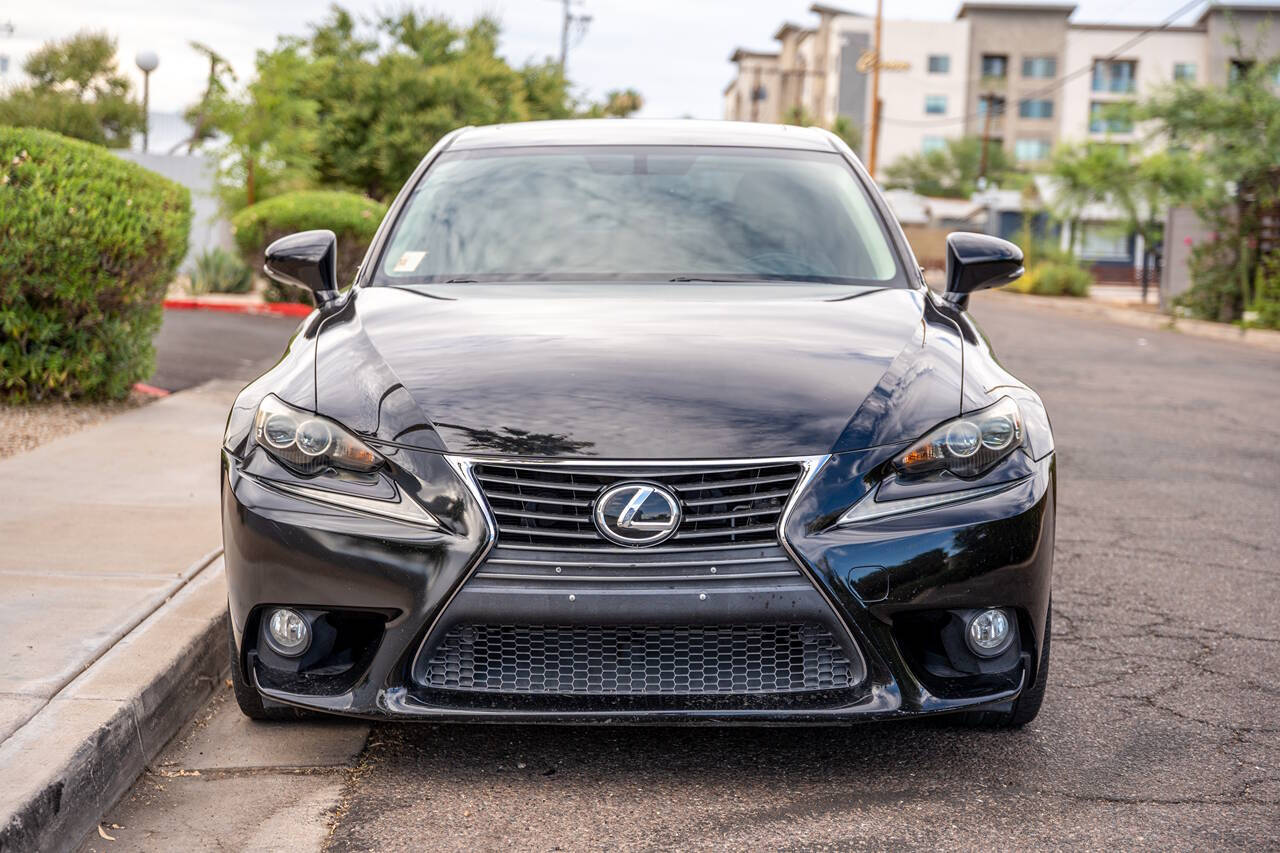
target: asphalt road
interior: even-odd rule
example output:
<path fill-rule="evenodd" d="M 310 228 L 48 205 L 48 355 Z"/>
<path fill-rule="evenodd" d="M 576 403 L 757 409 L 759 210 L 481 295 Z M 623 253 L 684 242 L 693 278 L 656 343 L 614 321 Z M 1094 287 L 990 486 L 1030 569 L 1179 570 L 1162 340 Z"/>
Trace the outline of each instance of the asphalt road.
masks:
<path fill-rule="evenodd" d="M 979 294 L 974 310 L 1008 368 L 1040 389 L 1055 423 L 1060 473 L 1052 667 L 1045 709 L 1022 731 L 976 732 L 937 722 L 822 728 L 713 729 L 378 725 L 322 724 L 297 731 L 246 722 L 224 691 L 110 815 L 105 826 L 118 842 L 91 836 L 84 849 L 314 849 L 321 844 L 338 851 L 414 849 L 644 849 L 1019 848 L 1280 849 L 1280 355 L 1164 331 L 1146 331 L 1026 305 L 1010 295 Z"/>
<path fill-rule="evenodd" d="M 247 382 L 258 376 L 278 360 L 293 332 L 299 324 L 298 318 L 252 315 L 206 310 L 166 310 L 164 314 L 163 325 L 155 340 L 156 369 L 148 384 L 170 391 L 182 390 L 212 379 L 232 379 Z"/>
<path fill-rule="evenodd" d="M 344 794 L 331 849 L 555 849 L 945 847 L 1146 847 L 1164 849 L 1280 846 L 1280 408 L 1280 356 L 1168 332 L 1150 332 L 1020 305 L 1011 297 L 978 295 L 974 310 L 1007 366 L 1041 391 L 1055 423 L 1060 469 L 1053 660 L 1046 706 L 1039 719 L 1021 731 L 990 733 L 927 723 L 804 729 L 713 729 L 377 726 Z"/>

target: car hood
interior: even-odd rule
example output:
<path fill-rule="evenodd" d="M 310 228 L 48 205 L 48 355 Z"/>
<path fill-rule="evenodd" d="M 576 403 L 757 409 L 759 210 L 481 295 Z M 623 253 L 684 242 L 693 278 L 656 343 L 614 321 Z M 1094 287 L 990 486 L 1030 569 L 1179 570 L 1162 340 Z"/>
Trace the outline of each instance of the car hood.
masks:
<path fill-rule="evenodd" d="M 960 410 L 960 345 L 954 324 L 937 314 L 922 291 L 797 284 L 448 285 L 412 288 L 375 287 L 358 290 L 321 330 L 317 348 L 317 408 L 373 439 L 460 453 L 614 459 L 718 459 L 812 455 L 907 440 Z"/>

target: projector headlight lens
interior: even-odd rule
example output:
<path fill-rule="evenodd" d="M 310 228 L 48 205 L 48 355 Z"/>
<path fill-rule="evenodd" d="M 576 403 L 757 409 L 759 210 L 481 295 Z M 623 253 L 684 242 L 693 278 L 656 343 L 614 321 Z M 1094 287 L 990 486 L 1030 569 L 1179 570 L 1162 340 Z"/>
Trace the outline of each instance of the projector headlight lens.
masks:
<path fill-rule="evenodd" d="M 1005 397 L 991 406 L 941 424 L 919 440 L 893 462 L 901 473 L 909 475 L 945 470 L 962 477 L 974 477 L 984 473 L 1022 444 L 1024 434 L 1021 415 L 1015 400 Z"/>
<path fill-rule="evenodd" d="M 260 403 L 255 420 L 255 435 L 257 442 L 273 456 L 300 474 L 314 474 L 333 467 L 360 472 L 372 471 L 381 464 L 382 458 L 365 444 L 335 422 L 289 405 L 270 394 Z"/>

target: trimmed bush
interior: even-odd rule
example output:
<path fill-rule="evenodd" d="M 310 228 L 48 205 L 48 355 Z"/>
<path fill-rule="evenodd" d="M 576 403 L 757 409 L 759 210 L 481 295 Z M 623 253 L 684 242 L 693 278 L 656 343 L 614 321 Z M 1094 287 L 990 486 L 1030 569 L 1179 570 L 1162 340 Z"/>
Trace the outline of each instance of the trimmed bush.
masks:
<path fill-rule="evenodd" d="M 386 211 L 385 205 L 353 193 L 338 191 L 299 191 L 276 196 L 243 209 L 233 216 L 232 224 L 237 244 L 250 268 L 262 270 L 265 248 L 276 239 L 296 232 L 315 229 L 329 229 L 336 234 L 338 242 L 338 281 L 341 288 L 351 283 L 362 259 Z M 308 297 L 299 289 L 282 287 L 272 282 L 265 293 L 269 301 L 304 301 Z"/>
<path fill-rule="evenodd" d="M 191 215 L 189 192 L 183 187 L 96 146 L 41 130 L 0 127 L 0 398 L 12 402 L 53 398 L 116 399 L 126 397 L 133 383 L 147 378 L 154 370 L 153 336 L 160 327 L 164 293 L 186 251 Z"/>
<path fill-rule="evenodd" d="M 191 274 L 191 289 L 193 293 L 244 293 L 250 291 L 252 284 L 252 274 L 250 269 L 233 253 L 221 248 L 213 248 L 202 253 L 196 259 Z"/>
<path fill-rule="evenodd" d="M 1012 291 L 1042 295 L 1083 297 L 1087 296 L 1092 282 L 1092 274 L 1086 269 L 1073 263 L 1049 260 L 1040 262 L 1030 269 L 1019 279 L 1008 286 Z"/>

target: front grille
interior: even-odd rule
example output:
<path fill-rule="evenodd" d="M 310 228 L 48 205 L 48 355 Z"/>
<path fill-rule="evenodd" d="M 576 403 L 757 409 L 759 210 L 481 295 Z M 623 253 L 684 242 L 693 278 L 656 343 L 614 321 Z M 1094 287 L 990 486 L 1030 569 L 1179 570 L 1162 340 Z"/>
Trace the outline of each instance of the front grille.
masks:
<path fill-rule="evenodd" d="M 489 625 L 457 625 L 446 634 L 427 666 L 425 686 L 433 689 L 523 695 L 714 696 L 789 693 L 849 688 L 853 683 L 850 661 L 826 626 L 803 624 L 693 626 Z"/>
<path fill-rule="evenodd" d="M 783 508 L 802 472 L 800 464 L 788 462 L 776 464 L 654 467 L 617 465 L 602 468 L 530 464 L 504 465 L 485 463 L 475 465 L 473 470 L 498 523 L 498 545 L 518 549 L 554 549 L 558 552 L 579 550 L 617 552 L 671 553 L 777 544 L 777 526 Z M 609 485 L 630 480 L 661 483 L 679 496 L 684 517 L 674 536 L 661 546 L 641 549 L 619 548 L 598 535 L 591 517 L 594 498 Z"/>

